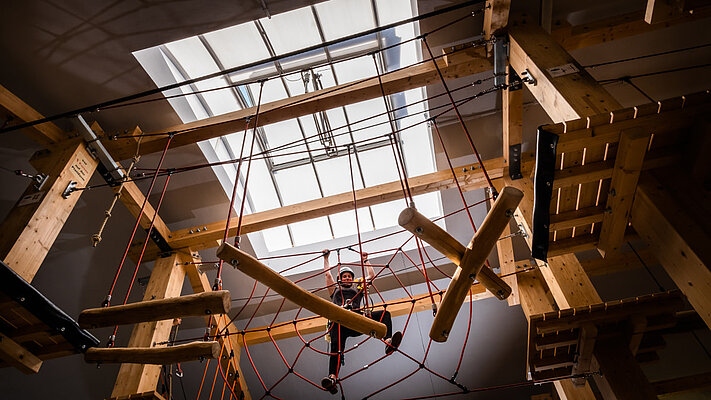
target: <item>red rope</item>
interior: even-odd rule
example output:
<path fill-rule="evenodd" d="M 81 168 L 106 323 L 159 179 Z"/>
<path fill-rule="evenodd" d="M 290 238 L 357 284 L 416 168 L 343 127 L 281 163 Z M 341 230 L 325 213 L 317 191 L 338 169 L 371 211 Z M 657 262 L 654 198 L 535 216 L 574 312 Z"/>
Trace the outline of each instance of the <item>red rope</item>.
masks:
<path fill-rule="evenodd" d="M 438 73 L 440 79 L 452 105 L 462 128 L 475 155 L 480 165 L 488 183 L 494 194 L 494 197 L 497 197 L 497 193 L 480 156 L 460 113 L 455 101 L 454 100 L 442 73 L 437 63 L 425 36 L 423 36 L 422 40 Z"/>
<path fill-rule="evenodd" d="M 131 244 L 134 238 L 146 205 L 148 201 L 148 198 L 154 186 L 158 174 L 156 173 L 152 179 L 148 190 L 136 219 L 133 229 L 127 244 L 123 255 L 116 272 L 111 286 L 107 295 L 106 299 L 102 305 L 108 307 L 119 276 L 120 272 L 129 252 Z M 171 135 L 168 140 L 162 154 L 156 169 L 156 171 L 160 169 L 165 158 L 165 156 L 172 140 L 173 136 Z M 157 216 L 157 209 L 156 214 Z"/>

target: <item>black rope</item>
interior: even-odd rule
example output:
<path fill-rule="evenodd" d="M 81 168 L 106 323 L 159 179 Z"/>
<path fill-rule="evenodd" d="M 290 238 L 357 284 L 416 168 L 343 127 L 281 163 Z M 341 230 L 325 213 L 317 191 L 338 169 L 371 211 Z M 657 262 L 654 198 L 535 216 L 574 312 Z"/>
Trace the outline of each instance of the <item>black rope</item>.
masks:
<path fill-rule="evenodd" d="M 616 78 L 606 79 L 598 81 L 600 84 L 622 81 L 626 79 L 630 79 L 639 78 L 657 75 L 688 70 L 690 69 L 703 68 L 711 66 L 711 63 L 707 63 L 705 64 L 676 68 L 654 72 L 634 75 L 627 75 L 622 77 Z"/>
<path fill-rule="evenodd" d="M 647 58 L 665 55 L 691 50 L 707 47 L 711 46 L 711 43 L 700 45 L 694 46 L 678 49 L 672 50 L 645 55 L 623 59 L 588 65 L 583 66 L 583 68 L 597 68 L 597 67 L 637 60 Z"/>
<path fill-rule="evenodd" d="M 266 59 L 257 61 L 247 64 L 173 84 L 149 90 L 103 102 L 35 120 L 7 127 L 0 129 L 0 134 L 68 117 L 87 112 L 93 112 L 114 105 L 157 94 L 205 80 L 223 76 L 265 64 L 269 64 L 305 53 L 329 47 L 365 36 L 370 35 L 402 25 L 418 21 L 477 4 L 482 2 L 473 0 L 416 16 L 410 18 L 334 40 L 319 44 Z"/>

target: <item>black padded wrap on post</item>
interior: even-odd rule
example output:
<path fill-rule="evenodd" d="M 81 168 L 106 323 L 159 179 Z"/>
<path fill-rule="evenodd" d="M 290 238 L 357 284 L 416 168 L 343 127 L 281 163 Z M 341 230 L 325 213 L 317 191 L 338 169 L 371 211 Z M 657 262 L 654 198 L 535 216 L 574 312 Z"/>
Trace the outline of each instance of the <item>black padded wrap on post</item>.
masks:
<path fill-rule="evenodd" d="M 536 165 L 534 183 L 534 205 L 532 227 L 533 232 L 532 243 L 532 257 L 543 261 L 547 261 L 547 256 L 549 240 L 549 231 L 550 217 L 549 213 L 552 196 L 556 157 L 556 149 L 559 135 L 546 131 L 539 126 L 537 134 Z"/>
<path fill-rule="evenodd" d="M 75 321 L 44 296 L 2 261 L 0 261 L 0 291 L 16 302 L 55 332 L 61 335 L 80 353 L 84 353 L 88 348 L 98 346 L 100 341 L 88 332 L 80 327 Z"/>

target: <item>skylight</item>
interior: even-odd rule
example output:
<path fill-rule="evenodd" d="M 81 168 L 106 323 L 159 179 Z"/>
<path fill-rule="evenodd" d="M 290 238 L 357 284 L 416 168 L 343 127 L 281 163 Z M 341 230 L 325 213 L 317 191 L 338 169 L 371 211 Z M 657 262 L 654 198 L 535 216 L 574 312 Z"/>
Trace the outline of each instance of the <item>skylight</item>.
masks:
<path fill-rule="evenodd" d="M 424 104 L 410 105 L 424 99 L 423 88 L 332 109 L 312 115 L 266 125 L 257 129 L 255 153 L 269 152 L 269 157 L 260 157 L 253 160 L 248 183 L 248 212 L 253 213 L 351 191 L 351 177 L 356 189 L 399 180 L 396 164 L 388 136 L 392 131 L 421 122 L 426 118 Z M 333 0 L 170 43 L 134 53 L 158 85 L 185 80 L 271 58 L 351 35 L 414 16 L 416 2 L 409 0 Z M 182 92 L 190 95 L 169 100 L 184 123 L 206 118 L 257 105 L 260 94 L 260 80 L 267 79 L 261 90 L 261 104 L 374 76 L 379 72 L 390 71 L 417 63 L 421 58 L 417 42 L 413 41 L 381 51 L 384 47 L 403 42 L 417 36 L 417 24 L 406 24 L 374 34 L 363 36 L 334 45 L 183 87 Z M 266 230 L 250 235 L 250 241 L 264 243 L 254 246 L 260 257 L 299 246 L 329 246 L 323 243 L 334 239 L 351 237 L 357 233 L 355 212 L 349 211 Z M 426 123 L 398 133 L 408 177 L 435 172 L 433 149 Z M 358 224 L 362 233 L 375 235 L 377 230 L 392 228 L 405 203 L 401 200 L 358 209 Z M 199 144 L 210 162 L 238 159 L 244 132 L 235 133 Z M 240 177 L 236 177 L 236 165 L 226 164 L 214 168 L 229 197 L 236 178 L 243 184 L 246 178 L 246 168 L 242 168 Z M 441 216 L 441 202 L 438 192 L 415 198 L 418 209 L 430 217 Z M 356 146 L 349 163 L 348 144 Z M 248 134 L 246 157 L 249 153 L 252 131 Z M 392 125 L 387 116 L 388 111 L 396 120 Z M 261 247 L 267 254 L 259 254 Z"/>

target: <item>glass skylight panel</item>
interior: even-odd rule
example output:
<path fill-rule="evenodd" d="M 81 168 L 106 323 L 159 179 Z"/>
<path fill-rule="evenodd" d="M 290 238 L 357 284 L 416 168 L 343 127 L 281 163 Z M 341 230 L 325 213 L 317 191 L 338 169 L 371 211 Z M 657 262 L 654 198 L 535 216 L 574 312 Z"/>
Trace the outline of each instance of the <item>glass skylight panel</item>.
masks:
<path fill-rule="evenodd" d="M 260 20 L 274 50 L 278 54 L 284 54 L 310 47 L 322 42 L 311 9 L 308 7 L 298 9 L 285 13 L 274 15 L 270 19 L 264 18 Z"/>
<path fill-rule="evenodd" d="M 332 0 L 330 1 L 317 4 L 315 6 L 326 41 L 332 40 L 348 36 L 357 33 L 375 28 L 374 18 L 370 0 Z"/>
<path fill-rule="evenodd" d="M 262 89 L 261 100 L 261 104 L 264 104 L 286 98 L 287 94 L 282 83 L 279 79 L 271 79 L 264 82 Z M 260 90 L 260 83 L 252 83 L 248 85 L 252 95 L 255 106 L 259 100 Z"/>
<path fill-rule="evenodd" d="M 381 25 L 386 25 L 412 17 L 413 15 L 411 0 L 376 0 L 375 4 L 378 14 L 379 21 Z"/>
<path fill-rule="evenodd" d="M 380 229 L 395 226 L 397 226 L 398 217 L 400 213 L 407 205 L 405 201 L 401 199 L 393 201 L 379 204 L 371 206 L 371 208 L 376 229 Z"/>
<path fill-rule="evenodd" d="M 272 162 L 276 165 L 299 159 L 308 157 L 307 149 L 303 142 L 303 137 L 297 121 L 294 119 L 274 123 L 263 127 L 266 139 L 270 149 L 277 149 L 268 154 L 273 157 Z M 287 144 L 288 147 L 281 149 L 279 148 Z"/>
<path fill-rule="evenodd" d="M 249 22 L 204 34 L 204 36 L 221 62 L 223 66 L 227 69 L 270 58 L 269 52 L 259 32 L 253 22 Z"/>
<path fill-rule="evenodd" d="M 295 223 L 289 225 L 293 235 L 295 246 L 305 245 L 328 240 L 333 239 L 328 223 L 328 219 L 324 217 L 314 219 Z"/>
<path fill-rule="evenodd" d="M 352 210 L 331 215 L 329 217 L 331 220 L 335 238 L 350 236 L 357 234 L 356 227 L 355 213 Z M 358 208 L 358 225 L 360 228 L 361 233 L 371 231 L 374 229 L 370 216 L 369 208 Z"/>
<path fill-rule="evenodd" d="M 299 117 L 303 130 L 308 142 L 308 148 L 310 149 L 313 156 L 317 156 L 325 154 L 325 150 L 319 139 L 314 119 L 314 115 L 308 115 L 306 116 Z M 308 157 L 308 154 L 303 154 L 302 158 Z M 319 119 L 318 115 L 316 115 Z"/>
<path fill-rule="evenodd" d="M 328 196 L 352 191 L 352 187 L 348 155 L 332 158 L 322 161 L 316 163 L 316 170 L 323 187 L 324 196 Z M 361 181 L 357 163 L 354 155 L 351 153 L 351 162 L 353 170 L 353 176 L 356 190 L 363 188 Z"/>
<path fill-rule="evenodd" d="M 377 140 L 387 139 L 384 136 L 392 132 L 387 115 L 385 114 L 386 110 L 382 97 L 369 100 L 345 106 L 347 112 L 353 136 L 356 143 L 369 138 L 381 137 Z"/>
<path fill-rule="evenodd" d="M 227 84 L 224 78 L 214 78 L 194 83 L 199 91 L 203 91 L 201 95 L 207 104 L 213 115 L 219 115 L 237 110 L 241 108 L 231 88 L 225 88 Z M 211 89 L 219 89 L 217 90 L 209 90 Z"/>
<path fill-rule="evenodd" d="M 352 142 L 348 128 L 343 110 L 341 107 L 326 111 L 332 129 L 333 135 L 335 139 L 338 146 L 342 146 Z"/>
<path fill-rule="evenodd" d="M 372 56 L 363 56 L 354 59 L 342 61 L 334 64 L 334 67 L 340 84 L 351 82 L 365 78 L 368 78 L 376 75 L 376 71 Z"/>
<path fill-rule="evenodd" d="M 194 78 L 220 71 L 217 65 L 213 60 L 209 53 L 198 37 L 192 37 L 165 44 L 165 46 L 175 58 L 189 77 Z"/>
<path fill-rule="evenodd" d="M 368 187 L 399 180 L 398 175 L 397 167 L 391 146 L 385 146 L 372 150 L 359 152 L 358 154 L 361 164 L 366 185 Z"/>
<path fill-rule="evenodd" d="M 278 171 L 274 176 L 278 184 L 284 205 L 289 205 L 315 199 L 321 197 L 313 167 L 309 164 Z"/>
<path fill-rule="evenodd" d="M 288 230 L 286 226 L 281 226 L 262 230 L 261 233 L 264 239 L 267 250 L 271 252 L 274 251 L 281 250 L 292 247 L 292 244 L 290 239 Z M 254 234 L 250 234 L 250 237 L 257 234 L 257 233 Z"/>

